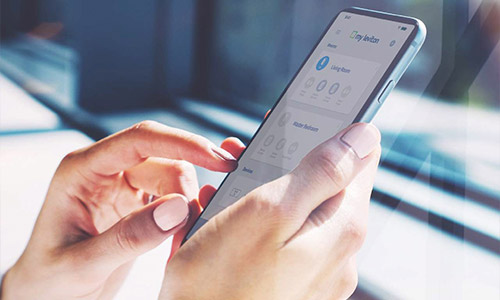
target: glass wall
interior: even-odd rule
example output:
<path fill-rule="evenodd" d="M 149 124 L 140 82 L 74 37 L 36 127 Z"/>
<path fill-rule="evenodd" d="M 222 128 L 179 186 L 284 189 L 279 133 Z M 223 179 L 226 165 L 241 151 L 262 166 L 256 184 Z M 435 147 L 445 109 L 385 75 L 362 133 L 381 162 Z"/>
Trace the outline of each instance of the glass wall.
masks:
<path fill-rule="evenodd" d="M 422 93 L 441 62 L 443 3 L 439 1 L 370 1 L 299 1 L 242 1 L 236 2 L 224 0 L 215 1 L 211 30 L 206 31 L 211 37 L 211 42 L 206 52 L 202 52 L 208 63 L 208 71 L 206 75 L 207 87 L 207 97 L 225 101 L 230 106 L 236 98 L 251 102 L 247 105 L 262 104 L 261 114 L 274 103 L 290 79 L 294 74 L 333 17 L 341 10 L 352 5 L 419 17 L 430 28 L 426 43 L 418 56 L 399 84 L 400 88 L 418 93 Z M 465 13 L 462 18 L 468 18 Z"/>

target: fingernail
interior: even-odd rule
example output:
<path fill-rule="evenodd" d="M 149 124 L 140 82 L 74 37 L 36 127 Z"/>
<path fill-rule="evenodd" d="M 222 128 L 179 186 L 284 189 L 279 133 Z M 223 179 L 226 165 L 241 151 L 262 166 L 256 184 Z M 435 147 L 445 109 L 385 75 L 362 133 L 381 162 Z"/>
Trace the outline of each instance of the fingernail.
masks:
<path fill-rule="evenodd" d="M 154 209 L 153 213 L 153 217 L 155 222 L 163 231 L 167 231 L 177 226 L 186 220 L 189 214 L 189 209 L 187 201 L 182 197 L 176 197 L 166 201 Z"/>
<path fill-rule="evenodd" d="M 230 153 L 223 149 L 218 147 L 213 147 L 212 150 L 217 156 L 224 160 L 229 161 L 236 161 L 236 159 Z"/>
<path fill-rule="evenodd" d="M 245 145 L 239 138 L 235 137 L 233 137 L 233 140 L 237 143 L 242 147 L 245 147 Z"/>
<path fill-rule="evenodd" d="M 380 142 L 380 133 L 378 129 L 374 126 L 368 123 L 361 123 L 354 126 L 349 130 L 341 137 L 341 141 L 353 150 L 356 155 L 361 159 L 362 159 L 369 155 L 377 146 Z"/>

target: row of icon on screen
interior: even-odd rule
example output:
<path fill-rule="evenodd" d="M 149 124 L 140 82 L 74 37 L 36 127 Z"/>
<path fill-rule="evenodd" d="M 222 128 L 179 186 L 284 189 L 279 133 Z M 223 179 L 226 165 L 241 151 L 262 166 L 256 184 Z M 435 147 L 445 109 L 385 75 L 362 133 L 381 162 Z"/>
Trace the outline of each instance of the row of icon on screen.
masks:
<path fill-rule="evenodd" d="M 339 89 L 340 89 L 341 85 L 339 82 L 335 82 L 330 86 L 328 90 L 328 94 L 332 95 L 336 94 Z M 320 80 L 315 87 L 316 92 L 322 92 L 328 85 L 328 81 L 326 80 Z M 351 92 L 353 88 L 349 85 L 348 85 L 341 90 L 341 94 L 339 94 L 343 97 L 347 97 Z M 314 85 L 316 81 L 316 77 L 310 77 L 305 83 L 304 85 L 306 89 L 310 88 Z"/>
<path fill-rule="evenodd" d="M 291 113 L 290 112 L 286 112 L 282 114 L 278 120 L 278 126 L 281 127 L 285 126 L 290 121 L 291 117 Z M 277 139 L 274 134 L 269 134 L 265 139 L 263 143 L 264 148 L 265 147 L 269 147 Z M 288 140 L 284 138 L 280 138 L 277 142 L 275 146 L 275 150 L 283 150 Z M 298 149 L 299 144 L 298 142 L 294 142 L 288 146 L 287 152 L 290 156 L 291 155 Z M 265 149 L 261 149 L 258 153 L 260 154 L 264 154 L 265 153 Z"/>
<path fill-rule="evenodd" d="M 283 138 L 282 138 L 278 140 L 274 146 L 275 150 L 283 150 L 285 147 L 287 143 L 287 139 Z M 296 152 L 299 146 L 299 142 L 292 142 L 288 147 L 286 151 L 289 155 L 291 155 Z M 271 134 L 272 135 L 267 136 L 263 144 L 266 148 L 267 147 L 271 146 L 276 139 L 275 135 Z M 262 150 L 257 153 L 261 154 L 265 154 L 265 149 L 260 149 Z"/>

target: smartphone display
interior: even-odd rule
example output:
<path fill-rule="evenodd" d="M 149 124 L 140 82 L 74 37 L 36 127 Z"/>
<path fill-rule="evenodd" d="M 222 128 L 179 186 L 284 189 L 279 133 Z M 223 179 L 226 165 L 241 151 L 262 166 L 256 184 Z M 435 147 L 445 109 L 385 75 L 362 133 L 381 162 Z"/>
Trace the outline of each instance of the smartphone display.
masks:
<path fill-rule="evenodd" d="M 370 121 L 418 51 L 425 37 L 425 27 L 418 19 L 355 8 L 349 8 L 339 13 L 330 24 L 321 38 L 281 96 L 239 159 L 238 168 L 227 176 L 212 199 L 186 237 L 186 241 L 190 237 L 211 218 L 252 190 L 289 172 L 296 167 L 303 157 L 315 147 L 352 123 L 359 121 Z"/>

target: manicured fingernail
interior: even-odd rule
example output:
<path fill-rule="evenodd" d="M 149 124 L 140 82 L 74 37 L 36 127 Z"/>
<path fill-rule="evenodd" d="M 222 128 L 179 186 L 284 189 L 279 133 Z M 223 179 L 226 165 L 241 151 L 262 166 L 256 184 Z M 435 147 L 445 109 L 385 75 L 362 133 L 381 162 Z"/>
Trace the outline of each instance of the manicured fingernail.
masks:
<path fill-rule="evenodd" d="M 369 155 L 377 146 L 380 142 L 380 133 L 378 129 L 374 126 L 368 123 L 361 123 L 354 126 L 341 137 L 341 141 L 353 150 L 356 155 L 361 159 L 362 159 Z"/>
<path fill-rule="evenodd" d="M 235 142 L 239 144 L 240 145 L 238 146 L 245 147 L 245 145 L 239 138 L 233 137 L 233 139 Z"/>
<path fill-rule="evenodd" d="M 236 159 L 230 153 L 223 149 L 218 147 L 213 147 L 212 150 L 217 156 L 224 160 L 229 161 L 236 161 Z"/>
<path fill-rule="evenodd" d="M 189 214 L 189 209 L 187 201 L 182 197 L 176 197 L 166 201 L 154 209 L 153 213 L 153 217 L 155 222 L 163 231 L 167 231 L 177 226 L 186 220 Z"/>

